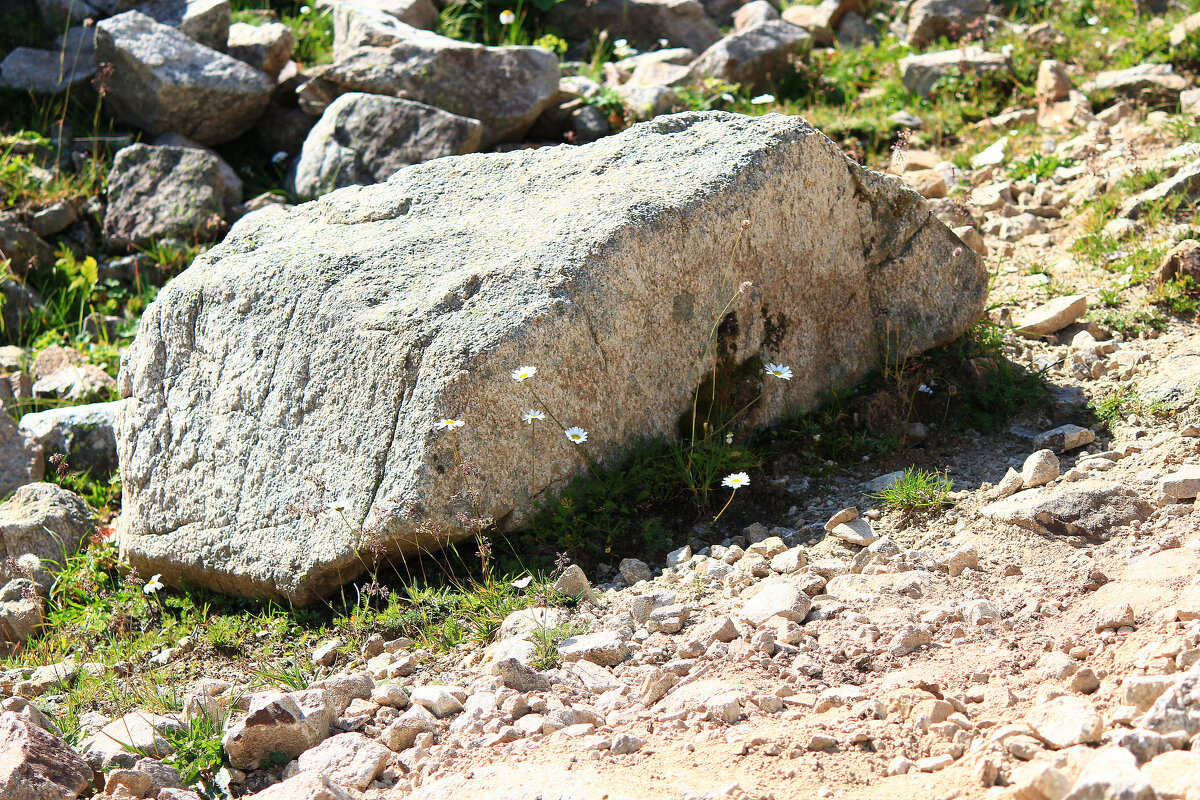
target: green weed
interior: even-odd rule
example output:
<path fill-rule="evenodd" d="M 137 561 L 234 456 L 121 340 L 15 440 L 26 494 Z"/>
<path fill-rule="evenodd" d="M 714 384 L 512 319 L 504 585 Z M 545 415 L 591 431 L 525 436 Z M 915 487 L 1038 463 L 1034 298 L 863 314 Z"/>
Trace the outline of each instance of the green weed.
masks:
<path fill-rule="evenodd" d="M 903 471 L 903 475 L 892 486 L 875 495 L 885 507 L 909 512 L 935 508 L 950 504 L 949 495 L 953 488 L 953 481 L 938 473 L 909 467 Z"/>

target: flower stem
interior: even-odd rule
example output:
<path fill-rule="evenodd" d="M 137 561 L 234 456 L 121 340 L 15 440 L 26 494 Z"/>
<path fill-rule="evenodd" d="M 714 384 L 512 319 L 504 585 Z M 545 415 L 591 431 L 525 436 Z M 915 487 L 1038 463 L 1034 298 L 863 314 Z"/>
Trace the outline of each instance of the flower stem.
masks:
<path fill-rule="evenodd" d="M 735 487 L 731 492 L 730 496 L 726 503 L 713 519 L 697 537 L 701 537 L 711 529 L 717 522 L 730 505 L 736 493 L 737 489 Z"/>

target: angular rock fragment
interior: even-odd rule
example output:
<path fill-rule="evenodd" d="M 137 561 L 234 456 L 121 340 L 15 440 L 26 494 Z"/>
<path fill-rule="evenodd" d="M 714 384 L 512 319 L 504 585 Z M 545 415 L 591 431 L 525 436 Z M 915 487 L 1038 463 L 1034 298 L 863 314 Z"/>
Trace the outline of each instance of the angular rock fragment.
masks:
<path fill-rule="evenodd" d="M 68 406 L 23 415 L 20 421 L 19 430 L 37 439 L 46 455 L 59 453 L 66 455 L 71 468 L 81 470 L 110 471 L 118 466 L 113 424 L 122 401 L 76 406 Z"/>
<path fill-rule="evenodd" d="M 137 11 L 130 11 L 97 24 L 96 50 L 98 62 L 112 64 L 112 78 L 106 83 L 105 104 L 117 118 L 151 133 L 179 132 L 207 145 L 223 143 L 239 136 L 254 124 L 267 107 L 274 82 L 263 72 L 196 42 L 184 34 Z"/>
<path fill-rule="evenodd" d="M 287 761 L 314 747 L 329 736 L 332 715 L 325 690 L 305 690 L 286 694 L 265 694 L 252 696 L 247 716 L 229 726 L 221 740 L 232 765 L 240 769 L 257 769 L 273 757 Z"/>
<path fill-rule="evenodd" d="M 77 552 L 84 540 L 96 531 L 92 513 L 84 500 L 70 491 L 49 483 L 31 483 L 20 488 L 0 506 L 0 584 L 19 576 L 9 573 L 6 562 L 9 557 L 15 559 L 27 553 L 38 557 L 46 569 L 57 573 L 67 556 Z"/>
<path fill-rule="evenodd" d="M 152 246 L 159 239 L 170 237 L 191 241 L 212 241 L 223 229 L 225 183 L 217 156 L 200 149 L 180 147 L 159 147 L 135 143 L 117 152 L 109 178 L 109 200 L 104 219 L 104 235 L 109 247 L 116 250 Z"/>
<path fill-rule="evenodd" d="M 765 22 L 722 39 L 704 51 L 690 67 L 692 76 L 696 78 L 709 77 L 740 84 L 748 91 L 756 91 L 781 78 L 792 68 L 790 59 L 807 54 L 812 45 L 812 38 L 804 29 L 783 20 Z"/>
<path fill-rule="evenodd" d="M 234 23 L 229 29 L 227 50 L 229 55 L 263 72 L 274 80 L 289 60 L 295 43 L 294 35 L 289 27 L 282 23 L 270 23 L 256 26 L 243 23 Z"/>
<path fill-rule="evenodd" d="M 963 48 L 908 56 L 900 61 L 902 80 L 911 93 L 918 95 L 929 95 L 939 80 L 951 74 L 1009 76 L 1012 70 L 1010 60 L 1005 54 L 988 52 L 976 45 L 970 45 Z"/>
<path fill-rule="evenodd" d="M 33 724 L 16 712 L 8 711 L 0 714 L 0 797 L 16 800 L 72 800 L 88 787 L 92 777 L 92 768 L 59 737 Z"/>
<path fill-rule="evenodd" d="M 916 0 L 907 8 L 907 43 L 920 49 L 941 38 L 956 41 L 978 30 L 989 12 L 990 5 L 988 0 Z"/>
<path fill-rule="evenodd" d="M 887 358 L 900 359 L 958 336 L 981 314 L 988 281 L 977 255 L 934 218 L 920 196 L 847 160 L 829 140 L 797 118 L 706 112 L 661 118 L 586 146 L 440 159 L 403 169 L 382 185 L 345 188 L 288 212 L 244 222 L 158 294 L 125 361 L 120 390 L 131 398 L 116 423 L 123 480 L 122 550 L 140 570 L 232 592 L 312 601 L 360 572 L 356 528 L 377 530 L 386 551 L 413 554 L 462 536 L 451 436 L 433 428 L 438 417 L 462 414 L 468 423 L 455 433 L 461 453 L 487 452 L 478 511 L 507 525 L 520 524 L 528 508 L 529 462 L 525 438 L 511 436 L 530 397 L 509 372 L 525 364 L 538 365 L 537 392 L 565 422 L 587 426 L 591 456 L 605 463 L 621 458 L 637 439 L 669 434 L 692 401 L 696 349 L 729 299 L 730 282 L 700 265 L 725 260 L 744 219 L 750 221 L 734 263 L 738 278 L 754 284 L 731 308 L 722 351 L 738 354 L 723 370 L 754 357 L 790 364 L 795 379 L 760 388 L 761 374 L 746 375 L 747 391 L 767 390 L 744 424 L 764 424 L 834 385 L 852 383 Z M 566 440 L 539 450 L 535 491 L 553 490 L 582 467 L 577 451 Z M 337 500 L 351 527 L 334 514 L 296 516 L 289 508 Z M 313 497 L 313 472 L 319 472 L 329 496 Z M 422 509 L 418 520 L 402 512 L 412 502 Z"/>

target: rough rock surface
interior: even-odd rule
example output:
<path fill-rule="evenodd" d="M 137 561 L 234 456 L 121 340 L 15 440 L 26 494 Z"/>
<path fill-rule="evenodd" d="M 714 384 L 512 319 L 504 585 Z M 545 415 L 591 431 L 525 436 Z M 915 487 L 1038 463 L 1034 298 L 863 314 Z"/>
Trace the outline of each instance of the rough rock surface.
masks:
<path fill-rule="evenodd" d="M 4 413 L 0 412 L 0 495 L 7 495 L 19 487 L 42 480 L 44 472 L 44 452 L 42 444 L 33 434 L 21 429 Z"/>
<path fill-rule="evenodd" d="M 97 61 L 112 64 L 113 73 L 105 95 L 106 107 L 117 117 L 150 133 L 179 132 L 207 145 L 223 143 L 239 136 L 251 127 L 266 109 L 274 83 L 266 74 L 238 60 L 215 51 L 137 11 L 130 11 L 97 24 Z"/>
<path fill-rule="evenodd" d="M 807 53 L 813 42 L 812 36 L 804 29 L 783 20 L 772 20 L 755 26 L 722 39 L 703 52 L 691 66 L 691 73 L 695 78 L 710 77 L 741 85 L 746 88 L 755 90 L 766 87 L 791 69 L 790 59 Z"/>
<path fill-rule="evenodd" d="M 161 238 L 174 237 L 189 241 L 211 241 L 223 227 L 225 183 L 217 156 L 202 150 L 183 147 L 163 147 L 135 144 L 118 151 L 109 178 L 109 200 L 104 219 L 104 236 L 109 247 L 116 250 L 151 246 Z"/>
<path fill-rule="evenodd" d="M 122 401 L 69 406 L 24 415 L 20 421 L 19 429 L 38 440 L 46 454 L 64 453 L 73 469 L 89 469 L 99 471 L 115 469 L 117 460 L 113 423 Z"/>
<path fill-rule="evenodd" d="M 647 48 L 657 46 L 659 39 L 666 39 L 670 47 L 688 47 L 700 53 L 722 37 L 716 24 L 705 14 L 705 7 L 695 0 L 566 0 L 555 6 L 547 18 L 547 24 L 563 30 L 566 36 L 578 39 L 588 39 L 596 30 L 607 29 L 611 39 L 624 38 L 636 47 Z"/>
<path fill-rule="evenodd" d="M 0 714 L 0 796 L 9 800 L 66 800 L 77 797 L 88 785 L 92 776 L 92 769 L 63 740 L 35 725 L 16 712 L 7 711 Z"/>
<path fill-rule="evenodd" d="M 955 41 L 971 33 L 972 28 L 980 24 L 989 12 L 989 0 L 916 0 L 908 8 L 907 42 L 917 48 L 924 47 L 942 37 Z"/>
<path fill-rule="evenodd" d="M 668 433 L 688 405 L 700 367 L 696 349 L 741 279 L 754 282 L 733 307 L 729 352 L 789 363 L 797 377 L 784 385 L 755 371 L 747 390 L 765 395 L 745 424 L 762 424 L 829 387 L 858 379 L 886 357 L 900 358 L 954 338 L 980 315 L 987 282 L 976 255 L 934 218 L 920 196 L 847 160 L 830 141 L 799 119 L 773 115 L 755 118 L 711 112 L 662 118 L 590 145 L 438 160 L 401 170 L 385 184 L 343 189 L 292 211 L 238 224 L 225 241 L 165 288 L 147 314 L 123 368 L 120 391 L 130 398 L 116 424 L 123 480 L 122 549 L 140 569 L 230 592 L 312 600 L 360 573 L 359 536 L 336 514 L 296 515 L 298 504 L 339 501 L 350 524 L 378 536 L 390 552 L 415 553 L 461 535 L 454 496 L 461 488 L 449 433 L 433 429 L 438 417 L 464 415 L 469 425 L 454 432 L 460 453 L 488 452 L 477 508 L 505 525 L 520 521 L 529 491 L 526 449 L 509 435 L 532 398 L 508 373 L 523 364 L 538 365 L 537 392 L 565 424 L 587 426 L 591 456 L 605 462 L 622 456 L 629 441 Z M 554 485 L 582 468 L 577 450 L 556 433 L 539 460 L 538 488 Z M 749 224 L 729 278 L 702 266 L 727 258 L 744 218 Z M 444 537 L 423 535 L 405 511 L 414 502 Z M 325 487 L 319 492 L 305 481 L 316 471 Z"/>
<path fill-rule="evenodd" d="M 480 122 L 423 104 L 403 99 L 349 92 L 332 102 L 308 135 L 290 180 L 292 188 L 300 197 L 312 198 L 349 185 L 367 185 L 384 181 L 402 167 L 440 157 L 478 151 L 481 133 Z"/>
<path fill-rule="evenodd" d="M 404 97 L 482 122 L 482 145 L 520 139 L 558 94 L 559 62 L 552 52 L 539 47 L 510 46 L 490 47 L 462 42 L 395 22 L 394 42 L 388 46 L 361 46 L 349 52 L 322 73 L 322 79 L 336 85 L 340 92 L 355 91 Z"/>
<path fill-rule="evenodd" d="M 65 554 L 75 554 L 83 540 L 95 531 L 91 510 L 83 499 L 69 491 L 49 483 L 33 483 L 20 487 L 0 508 L 0 584 L 14 577 L 9 573 L 4 561 L 11 555 L 14 559 L 29 552 L 42 560 L 43 566 L 52 567 L 48 562 L 61 565 Z"/>
<path fill-rule="evenodd" d="M 88 80 L 96 74 L 97 67 L 94 54 L 61 53 L 57 51 L 20 47 L 12 50 L 0 64 L 0 88 L 46 94 L 63 92 Z"/>

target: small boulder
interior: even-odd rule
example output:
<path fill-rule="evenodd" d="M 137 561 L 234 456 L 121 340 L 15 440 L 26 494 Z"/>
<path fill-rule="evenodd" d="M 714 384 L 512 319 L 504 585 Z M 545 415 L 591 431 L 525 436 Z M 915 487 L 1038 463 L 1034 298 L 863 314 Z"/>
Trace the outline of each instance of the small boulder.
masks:
<path fill-rule="evenodd" d="M 257 26 L 244 23 L 235 23 L 229 28 L 228 43 L 228 55 L 261 71 L 274 81 L 289 60 L 295 43 L 294 35 L 286 24 L 276 22 Z"/>
<path fill-rule="evenodd" d="M 1036 706 L 1027 713 L 1025 721 L 1034 731 L 1038 738 L 1054 749 L 1060 749 L 1099 741 L 1104 729 L 1103 721 L 1093 704 L 1087 699 L 1072 695 L 1063 695 Z"/>
<path fill-rule="evenodd" d="M 200 149 L 133 144 L 117 152 L 108 179 L 108 203 L 104 218 L 104 236 L 109 249 L 116 251 L 152 246 L 158 240 L 169 237 L 192 241 L 213 241 L 223 232 L 226 209 L 224 204 L 225 184 L 217 157 Z"/>
<path fill-rule="evenodd" d="M 0 495 L 6 495 L 22 486 L 40 481 L 44 473 L 44 449 L 42 443 L 31 433 L 18 427 L 5 412 L 0 411 Z"/>
<path fill-rule="evenodd" d="M 56 573 L 69 555 L 76 553 L 87 538 L 94 534 L 96 529 L 92 512 L 85 501 L 77 495 L 56 485 L 47 483 L 31 483 L 20 488 L 0 506 L 0 582 L 6 582 L 17 576 L 9 573 L 6 563 L 8 557 L 17 558 L 28 553 L 37 557 L 44 568 Z"/>
<path fill-rule="evenodd" d="M 739 616 L 748 623 L 756 627 L 772 617 L 778 616 L 802 623 L 812 605 L 811 597 L 804 591 L 802 582 L 786 578 L 778 578 L 763 581 L 755 595 L 742 605 Z"/>
<path fill-rule="evenodd" d="M 803 29 L 783 20 L 772 20 L 725 37 L 704 51 L 690 67 L 693 78 L 715 78 L 731 83 L 740 83 L 745 91 L 757 91 L 780 79 L 792 68 L 791 59 L 805 56 L 812 47 L 813 37 Z"/>
<path fill-rule="evenodd" d="M 299 755 L 298 763 L 301 770 L 315 772 L 326 775 L 338 785 L 352 787 L 359 790 L 366 790 L 384 768 L 391 755 L 389 749 L 361 733 L 349 732 L 333 736 Z"/>
<path fill-rule="evenodd" d="M 7 711 L 0 714 L 0 797 L 16 800 L 69 800 L 76 797 L 88 787 L 92 778 L 92 768 L 62 739 L 38 726 L 16 712 Z"/>
<path fill-rule="evenodd" d="M 114 420 L 122 405 L 121 401 L 75 406 L 66 406 L 23 415 L 19 427 L 22 432 L 33 437 L 47 454 L 64 453 L 72 469 L 92 470 L 97 474 L 115 469 L 117 465 L 116 444 L 113 429 Z"/>
<path fill-rule="evenodd" d="M 962 48 L 914 55 L 906 57 L 900 61 L 902 81 L 912 94 L 924 96 L 931 94 L 939 80 L 952 74 L 991 75 L 1004 76 L 1011 75 L 1012 69 L 1009 57 L 1001 53 L 990 53 L 976 45 L 970 45 Z"/>
<path fill-rule="evenodd" d="M 1060 463 L 1053 450 L 1043 449 L 1035 452 L 1026 458 L 1020 474 L 1022 485 L 1026 488 L 1034 488 L 1048 483 L 1059 477 Z"/>
<path fill-rule="evenodd" d="M 289 760 L 314 747 L 329 736 L 332 715 L 325 690 L 305 690 L 288 694 L 268 693 L 252 695 L 247 716 L 227 727 L 222 742 L 231 764 L 238 769 L 258 769 L 271 758 Z"/>
<path fill-rule="evenodd" d="M 625 660 L 629 654 L 629 647 L 619 631 L 602 631 L 600 632 L 568 638 L 559 645 L 559 654 L 563 661 L 568 662 L 585 659 L 604 666 L 615 666 Z"/>
<path fill-rule="evenodd" d="M 907 8 L 907 24 L 906 41 L 913 47 L 922 48 L 942 38 L 956 41 L 977 31 L 983 25 L 990 8 L 989 0 L 916 0 Z"/>
<path fill-rule="evenodd" d="M 1034 335 L 1045 335 L 1054 333 L 1070 325 L 1088 310 L 1088 298 L 1084 295 L 1070 295 L 1055 298 L 1033 309 L 1018 322 L 1017 328 L 1020 333 Z"/>

